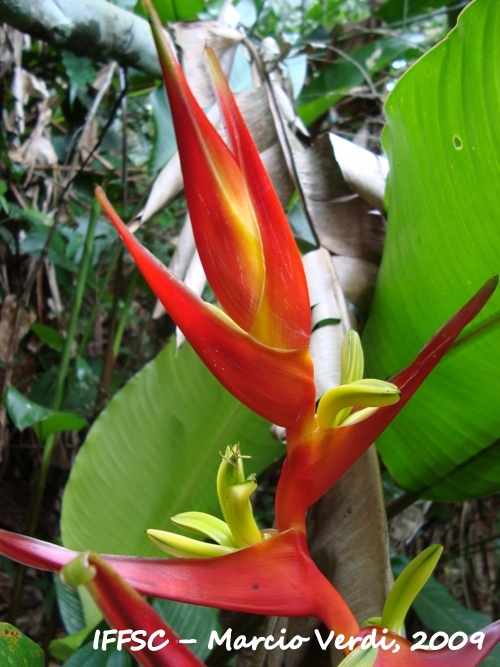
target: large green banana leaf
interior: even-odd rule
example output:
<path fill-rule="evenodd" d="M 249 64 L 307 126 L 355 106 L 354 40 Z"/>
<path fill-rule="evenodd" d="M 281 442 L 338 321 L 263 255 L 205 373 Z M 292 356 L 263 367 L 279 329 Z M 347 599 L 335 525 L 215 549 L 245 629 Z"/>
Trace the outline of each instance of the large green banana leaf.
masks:
<path fill-rule="evenodd" d="M 400 80 L 386 102 L 388 122 L 383 139 L 391 167 L 388 197 L 389 216 L 387 241 L 373 308 L 364 338 L 370 373 L 377 377 L 388 376 L 409 363 L 422 345 L 490 276 L 500 273 L 500 3 L 489 0 L 476 0 L 462 13 L 457 26 L 444 41 L 418 61 Z M 430 499 L 456 501 L 500 491 L 500 290 L 491 301 L 380 440 L 378 445 L 385 463 L 402 487 Z"/>
<path fill-rule="evenodd" d="M 240 442 L 243 454 L 253 456 L 246 463 L 247 474 L 260 471 L 280 455 L 284 447 L 269 437 L 269 424 L 245 408 L 220 385 L 188 346 L 183 346 L 176 355 L 174 340 L 164 351 L 141 371 L 114 397 L 95 422 L 76 460 L 64 493 L 61 524 L 64 545 L 78 550 L 91 549 L 106 553 L 141 555 L 162 555 L 143 534 L 147 528 L 175 529 L 170 522 L 171 516 L 182 511 L 197 510 L 220 514 L 215 487 L 216 476 L 221 454 L 228 445 Z"/>

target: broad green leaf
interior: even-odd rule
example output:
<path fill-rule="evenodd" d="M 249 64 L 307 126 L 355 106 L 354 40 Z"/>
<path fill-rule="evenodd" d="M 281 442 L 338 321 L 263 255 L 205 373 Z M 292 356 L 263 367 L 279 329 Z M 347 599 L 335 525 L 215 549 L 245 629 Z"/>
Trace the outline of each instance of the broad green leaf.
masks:
<path fill-rule="evenodd" d="M 0 625 L 0 664 L 4 667 L 20 667 L 23 665 L 29 665 L 29 667 L 42 667 L 45 663 L 43 651 L 38 645 L 13 626 L 7 623 L 2 622 Z"/>
<path fill-rule="evenodd" d="M 283 448 L 270 437 L 268 424 L 244 407 L 222 388 L 187 345 L 175 355 L 175 340 L 165 350 L 130 381 L 112 400 L 95 422 L 75 462 L 63 497 L 62 518 L 62 535 L 65 546 L 79 550 L 90 549 L 105 553 L 161 556 L 161 552 L 153 546 L 143 533 L 148 528 L 173 530 L 169 517 L 184 511 L 197 510 L 220 515 L 216 492 L 216 476 L 221 454 L 228 444 L 239 442 L 243 453 L 253 456 L 246 464 L 247 473 L 258 472 L 279 456 Z"/>
<path fill-rule="evenodd" d="M 16 389 L 11 385 L 6 392 L 4 401 L 10 417 L 17 428 L 21 431 L 28 427 L 33 427 L 37 436 L 40 441 L 44 440 L 51 434 L 67 430 L 81 430 L 86 424 L 85 420 L 72 413 L 58 412 L 40 405 L 26 398 Z"/>
<path fill-rule="evenodd" d="M 488 625 L 492 621 L 486 615 L 480 612 L 463 607 L 435 577 L 431 576 L 413 603 L 413 607 L 416 613 L 425 626 L 434 631 L 446 632 L 450 637 L 456 632 L 462 631 L 470 635 Z M 395 578 L 401 573 L 410 561 L 407 557 L 398 556 L 390 560 Z M 500 646 L 492 651 L 481 663 L 481 667 L 494 667 L 500 663 Z"/>
<path fill-rule="evenodd" d="M 369 375 L 386 378 L 408 364 L 426 341 L 488 278 L 500 272 L 499 194 L 500 158 L 498 131 L 500 40 L 500 3 L 476 0 L 462 14 L 456 29 L 403 76 L 386 102 L 388 121 L 383 140 L 391 165 L 388 202 L 389 218 L 387 241 L 372 311 L 363 340 Z M 499 290 L 380 440 L 379 449 L 389 470 L 403 488 L 430 499 L 454 501 L 481 496 L 500 490 L 500 428 L 498 367 L 500 356 L 500 294 Z"/>
<path fill-rule="evenodd" d="M 377 72 L 386 67 L 395 59 L 404 56 L 415 58 L 419 53 L 412 45 L 412 38 L 405 36 L 401 37 L 393 37 L 377 40 L 352 51 L 318 73 L 303 89 L 298 100 L 298 113 L 305 124 L 309 125 L 354 88 L 363 84 L 367 83 L 372 73 Z"/>

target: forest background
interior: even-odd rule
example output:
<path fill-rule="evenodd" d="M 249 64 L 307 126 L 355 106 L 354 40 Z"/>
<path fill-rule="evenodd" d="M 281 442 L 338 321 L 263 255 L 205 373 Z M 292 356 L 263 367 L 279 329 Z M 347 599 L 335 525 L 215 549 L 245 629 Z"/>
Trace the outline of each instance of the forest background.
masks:
<path fill-rule="evenodd" d="M 272 525 L 272 500 L 283 445 L 269 435 L 269 425 L 247 411 L 217 385 L 186 345 L 177 353 L 173 326 L 122 249 L 110 224 L 93 209 L 93 185 L 102 184 L 124 219 L 132 221 L 142 242 L 210 299 L 188 230 L 169 109 L 148 27 L 135 1 L 68 3 L 64 11 L 49 0 L 27 3 L 0 0 L 0 106 L 3 120 L 0 132 L 0 376 L 3 400 L 0 417 L 0 527 L 57 541 L 74 548 L 143 555 L 155 553 L 143 537 L 144 529 L 193 506 L 211 512 L 216 501 L 213 481 L 222 439 L 242 440 L 261 485 L 255 509 L 267 525 Z M 498 268 L 497 184 L 499 171 L 496 111 L 500 100 L 495 74 L 499 47 L 493 38 L 500 14 L 493 1 L 475 0 L 456 23 L 467 3 L 418 0 L 296 2 L 243 0 L 238 3 L 171 0 L 157 3 L 162 19 L 170 24 L 192 87 L 206 109 L 214 105 L 203 64 L 202 46 L 210 40 L 223 59 L 244 114 L 263 154 L 301 249 L 327 272 L 311 278 L 319 305 L 313 342 L 322 355 L 317 383 L 332 386 L 343 331 L 350 326 L 362 331 L 367 364 L 376 377 L 387 377 L 410 361 L 429 336 Z M 348 598 L 361 588 L 375 607 L 384 598 L 391 575 L 384 556 L 368 569 L 352 562 L 352 551 L 371 549 L 390 554 L 394 573 L 427 545 L 439 542 L 446 548 L 437 571 L 415 602 L 406 631 L 473 632 L 499 616 L 498 570 L 500 461 L 497 378 L 494 361 L 500 349 L 498 296 L 484 315 L 378 444 L 384 499 L 378 497 L 379 467 L 373 451 L 313 510 L 310 529 L 318 560 Z M 51 664 L 86 665 L 93 610 L 59 580 L 30 571 L 23 574 L 2 557 L 0 614 L 43 645 Z M 259 627 L 256 620 L 157 600 L 154 605 L 180 634 L 195 627 L 201 641 L 214 626 Z M 209 664 L 250 664 L 251 655 L 229 658 L 218 651 L 200 656 Z M 131 665 L 129 655 L 114 653 L 101 664 Z M 379 509 L 382 501 L 389 520 L 389 548 Z M 200 448 L 214 459 L 200 461 Z M 441 46 L 424 55 L 452 30 Z"/>

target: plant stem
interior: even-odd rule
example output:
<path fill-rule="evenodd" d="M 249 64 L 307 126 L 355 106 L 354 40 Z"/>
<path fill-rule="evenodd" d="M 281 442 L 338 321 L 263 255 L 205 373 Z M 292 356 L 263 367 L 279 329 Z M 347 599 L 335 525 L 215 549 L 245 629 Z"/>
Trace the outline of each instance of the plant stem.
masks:
<path fill-rule="evenodd" d="M 63 402 L 66 380 L 68 373 L 79 314 L 91 261 L 93 241 L 100 210 L 98 202 L 94 200 L 84 243 L 83 253 L 79 269 L 78 278 L 64 347 L 61 358 L 57 384 L 51 408 L 55 410 L 59 410 Z M 42 461 L 37 476 L 34 489 L 30 498 L 26 531 L 26 535 L 33 536 L 35 532 L 41 503 L 45 487 L 55 441 L 55 434 L 51 434 L 46 439 L 43 445 Z M 16 573 L 13 595 L 9 613 L 10 618 L 15 621 L 19 609 L 25 573 L 25 567 L 20 567 Z"/>
<path fill-rule="evenodd" d="M 96 317 L 103 300 L 103 295 L 114 271 L 120 254 L 121 248 L 117 244 L 106 272 L 100 284 L 96 288 L 95 303 L 89 316 L 87 325 L 85 329 L 79 345 L 77 355 L 81 357 L 84 356 L 95 322 Z"/>
<path fill-rule="evenodd" d="M 117 326 L 113 343 L 113 351 L 115 359 L 119 354 L 126 324 L 128 320 L 129 310 L 138 280 L 139 274 L 138 270 L 134 268 L 131 279 L 130 278 L 125 296 L 122 312 Z"/>

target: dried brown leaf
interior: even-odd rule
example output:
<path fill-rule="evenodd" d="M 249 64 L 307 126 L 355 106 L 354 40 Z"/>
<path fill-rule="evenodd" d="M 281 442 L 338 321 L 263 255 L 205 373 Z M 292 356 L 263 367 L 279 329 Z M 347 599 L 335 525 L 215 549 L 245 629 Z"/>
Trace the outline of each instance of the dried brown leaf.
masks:
<path fill-rule="evenodd" d="M 215 104 L 215 97 L 211 83 L 207 73 L 205 57 L 205 49 L 208 45 L 213 49 L 226 75 L 230 71 L 234 57 L 236 46 L 243 40 L 243 35 L 239 31 L 228 28 L 215 21 L 206 21 L 204 22 L 176 23 L 171 25 L 171 30 L 175 44 L 178 48 L 180 62 L 193 92 L 202 108 L 207 108 Z"/>

